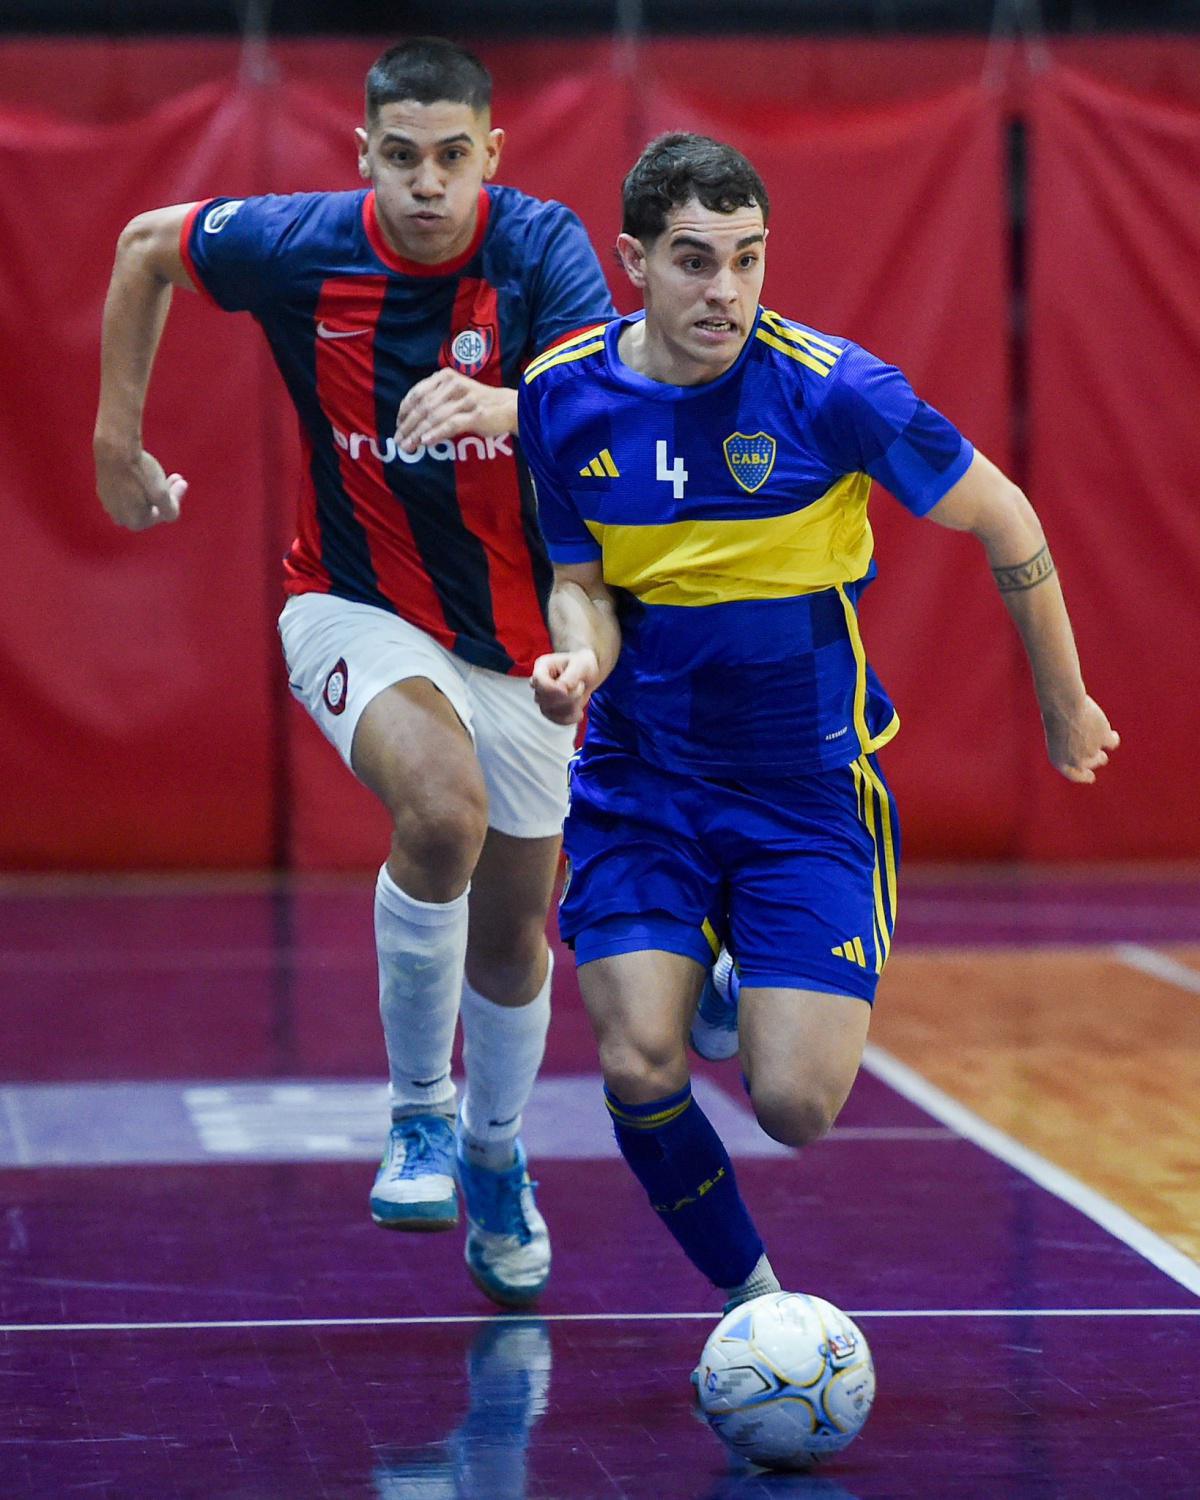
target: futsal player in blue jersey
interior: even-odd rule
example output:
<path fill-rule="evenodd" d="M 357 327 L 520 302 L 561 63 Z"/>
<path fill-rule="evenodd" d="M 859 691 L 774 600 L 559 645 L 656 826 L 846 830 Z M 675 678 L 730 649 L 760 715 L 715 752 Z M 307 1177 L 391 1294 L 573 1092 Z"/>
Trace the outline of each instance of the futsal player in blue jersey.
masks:
<path fill-rule="evenodd" d="M 376 1223 L 398 1229 L 446 1229 L 457 1223 L 460 1186 L 468 1216 L 467 1264 L 478 1284 L 498 1302 L 518 1305 L 534 1299 L 549 1276 L 550 1248 L 517 1132 L 547 1036 L 551 975 L 544 923 L 556 869 L 572 733 L 539 715 L 528 681 L 534 660 L 549 649 L 545 610 L 552 575 L 537 526 L 530 482 L 515 445 L 517 379 L 531 355 L 612 310 L 604 278 L 578 218 L 563 206 L 492 184 L 504 139 L 490 119 L 491 78 L 475 56 L 445 41 L 423 37 L 388 49 L 367 74 L 365 126 L 357 132 L 360 191 L 213 199 L 142 214 L 122 234 L 104 317 L 101 396 L 94 440 L 99 498 L 115 521 L 136 531 L 177 519 L 187 483 L 144 450 L 140 427 L 149 374 L 174 286 L 197 289 L 225 311 L 247 310 L 261 325 L 298 414 L 303 458 L 298 535 L 285 561 L 286 604 L 279 622 L 291 688 L 356 775 L 386 806 L 395 824 L 389 855 L 378 876 L 375 907 L 381 1010 L 389 1063 L 392 1127 L 369 1203 Z M 450 1052 L 461 1006 L 467 1080 L 457 1127 Z"/>
<path fill-rule="evenodd" d="M 549 612 L 555 648 L 534 666 L 535 695 L 552 722 L 574 724 L 589 707 L 587 736 L 573 771 L 565 843 L 571 871 L 560 912 L 599 1047 L 609 1109 L 621 1151 L 684 1252 L 732 1304 L 779 1287 L 721 1141 L 691 1095 L 685 1042 L 711 958 L 709 918 L 724 924 L 741 983 L 736 1030 L 753 1110 L 770 1136 L 797 1148 L 822 1136 L 837 1116 L 857 1072 L 895 920 L 900 838 L 896 809 L 876 754 L 897 732 L 898 717 L 866 658 L 856 607 L 874 571 L 866 505 L 876 478 L 912 512 L 979 538 L 1028 652 L 1052 762 L 1070 780 L 1090 783 L 1119 740 L 1084 687 L 1063 598 L 1038 520 L 1025 497 L 893 368 L 854 344 L 761 307 L 769 198 L 755 169 L 735 150 L 704 137 L 674 133 L 650 143 L 625 181 L 620 257 L 646 308 L 567 340 L 529 365 L 520 393 L 520 422 L 556 579 Z"/>

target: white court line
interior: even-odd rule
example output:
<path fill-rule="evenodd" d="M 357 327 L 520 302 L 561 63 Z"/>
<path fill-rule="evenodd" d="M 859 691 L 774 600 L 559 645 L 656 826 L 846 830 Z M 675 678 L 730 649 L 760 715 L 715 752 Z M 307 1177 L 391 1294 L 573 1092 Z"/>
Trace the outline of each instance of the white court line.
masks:
<path fill-rule="evenodd" d="M 1128 966 L 1200 995 L 1200 973 L 1189 967 L 1152 948 L 1140 944 L 1122 943 L 1114 946 L 1114 953 L 1120 961 Z"/>
<path fill-rule="evenodd" d="M 29 1142 L 13 1096 L 7 1091 L 0 1089 L 0 1101 L 12 1140 L 18 1165 L 27 1165 L 32 1159 Z"/>
<path fill-rule="evenodd" d="M 529 1323 L 582 1323 L 688 1321 L 719 1321 L 719 1311 L 699 1312 L 633 1313 L 573 1313 L 545 1314 L 486 1313 L 466 1315 L 440 1315 L 136 1322 L 36 1324 L 0 1324 L 0 1333 L 48 1333 L 254 1330 L 356 1327 L 400 1327 Z M 1200 1316 L 1200 1307 L 1173 1308 L 937 1309 L 846 1309 L 852 1317 L 882 1319 L 1031 1318 L 1167 1318 Z"/>
<path fill-rule="evenodd" d="M 901 1061 L 874 1045 L 866 1046 L 862 1065 L 887 1085 L 991 1155 L 1007 1163 L 1054 1196 L 1071 1205 L 1188 1290 L 1200 1297 L 1200 1266 L 1124 1210 L 1042 1156 L 1038 1155 L 943 1092 Z"/>

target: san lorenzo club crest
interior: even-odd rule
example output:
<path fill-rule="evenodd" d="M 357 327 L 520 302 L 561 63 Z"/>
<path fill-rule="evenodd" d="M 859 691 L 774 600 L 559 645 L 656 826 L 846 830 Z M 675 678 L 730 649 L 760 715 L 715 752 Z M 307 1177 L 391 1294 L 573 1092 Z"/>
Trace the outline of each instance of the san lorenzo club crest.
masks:
<path fill-rule="evenodd" d="M 494 345 L 494 334 L 491 327 L 470 327 L 455 334 L 450 341 L 446 359 L 447 363 L 464 375 L 475 376 L 484 368 L 491 356 Z"/>
<path fill-rule="evenodd" d="M 723 446 L 726 461 L 731 473 L 739 486 L 749 493 L 754 493 L 763 485 L 773 469 L 776 452 L 776 443 L 774 438 L 761 431 L 751 436 L 737 432 L 724 439 Z"/>
<path fill-rule="evenodd" d="M 327 677 L 323 691 L 324 702 L 329 712 L 334 715 L 340 715 L 345 711 L 348 691 L 348 668 L 344 657 L 339 659 Z"/>

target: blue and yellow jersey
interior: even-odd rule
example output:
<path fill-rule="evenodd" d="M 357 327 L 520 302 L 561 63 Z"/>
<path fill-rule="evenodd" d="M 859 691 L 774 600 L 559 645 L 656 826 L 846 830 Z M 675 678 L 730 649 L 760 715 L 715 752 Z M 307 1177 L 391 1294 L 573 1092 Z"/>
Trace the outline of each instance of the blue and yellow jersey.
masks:
<path fill-rule="evenodd" d="M 623 644 L 617 667 L 592 700 L 589 736 L 621 745 L 660 766 L 716 778 L 802 775 L 847 764 L 885 744 L 899 728 L 897 714 L 866 659 L 856 606 L 875 569 L 867 506 L 873 478 L 879 480 L 916 515 L 923 515 L 964 475 L 974 451 L 953 425 L 919 398 L 901 373 L 848 340 L 824 335 L 762 308 L 735 365 L 711 383 L 685 387 L 656 382 L 630 369 L 617 354 L 620 335 L 641 313 L 584 331 L 531 361 L 520 388 L 520 440 L 536 483 L 539 519 L 552 560 L 562 565 L 600 559 L 607 584 L 617 592 Z"/>

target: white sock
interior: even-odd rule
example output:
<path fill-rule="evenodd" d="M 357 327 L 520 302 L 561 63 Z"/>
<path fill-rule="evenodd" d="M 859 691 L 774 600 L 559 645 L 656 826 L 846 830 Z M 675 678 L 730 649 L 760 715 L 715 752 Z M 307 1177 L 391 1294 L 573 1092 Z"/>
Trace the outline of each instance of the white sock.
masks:
<path fill-rule="evenodd" d="M 554 955 L 549 952 L 546 979 L 535 997 L 525 1006 L 503 1007 L 477 993 L 465 979 L 462 988 L 462 1013 L 466 1083 L 462 1108 L 463 1147 L 469 1159 L 495 1170 L 504 1170 L 515 1161 L 514 1143 L 521 1124 L 521 1118 L 543 1056 L 550 1017 L 550 996 Z"/>
<path fill-rule="evenodd" d="M 391 1102 L 394 1117 L 423 1111 L 454 1115 L 456 1093 L 449 1070 L 463 978 L 468 924 L 468 893 L 444 904 L 419 901 L 398 888 L 384 865 L 377 879 L 375 906 L 375 928 L 380 980 L 380 1009 L 388 1058 Z"/>
<path fill-rule="evenodd" d="M 781 1291 L 781 1285 L 773 1270 L 765 1252 L 759 1258 L 748 1277 L 738 1286 L 725 1289 L 726 1299 L 724 1310 L 727 1314 L 732 1308 L 756 1297 Z"/>

